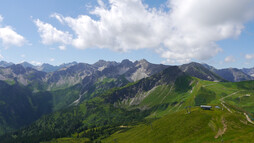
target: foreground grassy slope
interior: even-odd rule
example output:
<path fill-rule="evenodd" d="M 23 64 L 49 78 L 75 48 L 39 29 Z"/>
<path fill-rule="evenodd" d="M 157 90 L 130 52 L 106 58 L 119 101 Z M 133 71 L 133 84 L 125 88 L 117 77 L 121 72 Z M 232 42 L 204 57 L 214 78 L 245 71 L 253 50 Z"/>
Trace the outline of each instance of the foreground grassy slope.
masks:
<path fill-rule="evenodd" d="M 253 132 L 254 130 L 254 126 L 248 122 L 242 114 L 232 114 L 225 110 L 218 109 L 211 111 L 205 111 L 195 107 L 190 114 L 186 114 L 186 111 L 184 110 L 169 114 L 153 122 L 145 124 L 141 124 L 130 129 L 124 132 L 117 132 L 108 138 L 102 141 L 106 143 L 116 142 L 121 143 L 141 143 L 143 142 L 150 143 L 158 142 L 156 143 L 173 142 L 181 142 L 185 143 L 188 142 L 192 143 L 203 142 L 222 142 L 220 141 L 229 142 L 249 142 L 253 141 L 254 136 Z"/>
<path fill-rule="evenodd" d="M 175 96 L 177 92 L 169 92 L 171 87 L 163 86 L 158 87 L 145 98 L 144 101 L 148 105 L 154 101 L 156 101 L 161 98 L 161 94 L 164 96 L 171 96 L 166 98 L 175 97 L 175 99 L 180 98 L 184 99 L 181 107 L 177 104 L 174 106 L 179 106 L 177 110 L 171 110 L 177 107 L 168 106 L 164 111 L 155 111 L 149 116 L 150 118 L 163 117 L 153 122 L 132 127 L 127 132 L 117 132 L 107 139 L 103 140 L 103 142 L 129 142 L 163 142 L 216 142 L 252 142 L 254 137 L 253 130 L 254 132 L 254 125 L 248 121 L 244 113 L 247 113 L 251 119 L 253 119 L 254 105 L 254 95 L 253 88 L 254 82 L 250 81 L 237 83 L 223 83 L 200 80 L 193 77 L 192 90 Z M 215 109 L 211 111 L 204 111 L 193 105 L 200 105 L 202 104 L 206 104 L 214 106 L 220 106 L 220 109 Z M 192 112 L 188 115 L 183 107 L 189 106 L 192 106 Z"/>
<path fill-rule="evenodd" d="M 54 140 L 47 142 L 41 142 L 44 143 L 87 143 L 91 142 L 90 139 L 84 138 L 80 138 L 72 139 L 74 138 L 69 138 L 65 137 L 67 138 L 52 139 Z"/>

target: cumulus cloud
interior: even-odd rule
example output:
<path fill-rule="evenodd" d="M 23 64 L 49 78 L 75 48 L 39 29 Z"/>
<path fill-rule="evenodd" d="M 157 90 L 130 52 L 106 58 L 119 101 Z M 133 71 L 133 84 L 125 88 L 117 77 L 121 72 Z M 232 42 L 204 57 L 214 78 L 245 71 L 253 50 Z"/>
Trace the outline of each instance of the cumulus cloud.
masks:
<path fill-rule="evenodd" d="M 3 44 L 6 48 L 10 46 L 19 46 L 19 47 L 24 45 L 26 41 L 24 37 L 15 32 L 10 26 L 5 26 L 7 27 L 0 28 L 0 39 L 1 39 Z"/>
<path fill-rule="evenodd" d="M 62 45 L 58 47 L 60 50 L 66 50 L 66 46 L 65 46 Z"/>
<path fill-rule="evenodd" d="M 192 0 L 169 0 L 167 4 L 169 10 L 150 8 L 140 0 L 109 0 L 107 8 L 102 0 L 98 0 L 99 6 L 95 7 L 90 13 L 98 17 L 98 19 L 94 19 L 87 15 L 81 15 L 77 17 L 65 17 L 59 14 L 51 15 L 60 22 L 68 25 L 73 31 L 76 37 L 72 37 L 69 33 L 60 31 L 49 24 L 44 23 L 39 25 L 48 25 L 43 30 L 39 30 L 43 41 L 51 41 L 46 43 L 51 43 L 58 42 L 62 44 L 68 44 L 80 49 L 93 48 L 108 48 L 117 51 L 127 51 L 148 48 L 153 49 L 164 58 L 166 62 L 176 63 L 174 62 L 183 63 L 188 62 L 194 59 L 201 60 L 205 60 L 214 56 L 222 50 L 215 42 L 230 38 L 235 38 L 239 36 L 244 28 L 244 23 L 252 19 L 254 14 L 254 1 L 252 0 Z M 61 37 L 68 40 L 62 40 L 54 37 Z M 62 35 L 60 36 L 50 36 L 48 35 Z"/>
<path fill-rule="evenodd" d="M 245 57 L 245 59 L 249 60 L 254 59 L 254 54 L 246 54 Z"/>
<path fill-rule="evenodd" d="M 2 26 L 1 22 L 3 21 L 3 18 L 0 14 L 0 40 L 1 40 L 4 47 L 7 48 L 10 46 L 19 46 L 19 47 L 25 44 L 26 42 L 25 38 L 16 32 L 15 32 L 11 26 Z"/>
<path fill-rule="evenodd" d="M 229 56 L 225 58 L 224 61 L 228 63 L 231 63 L 236 61 L 234 57 L 233 56 Z"/>
<path fill-rule="evenodd" d="M 45 44 L 50 45 L 48 44 L 59 43 L 68 44 L 70 43 L 72 39 L 72 35 L 67 32 L 64 32 L 57 29 L 50 24 L 46 23 L 43 22 L 38 19 L 34 21 L 34 22 L 38 28 L 38 32 L 40 33 L 40 36 L 42 40 L 42 43 Z"/>

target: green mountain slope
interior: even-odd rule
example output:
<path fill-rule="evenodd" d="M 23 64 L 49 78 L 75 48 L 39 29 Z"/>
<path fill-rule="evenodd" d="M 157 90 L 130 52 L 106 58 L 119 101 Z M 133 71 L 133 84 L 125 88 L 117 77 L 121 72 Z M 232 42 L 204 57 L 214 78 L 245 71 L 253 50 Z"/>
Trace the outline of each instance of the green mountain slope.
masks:
<path fill-rule="evenodd" d="M 19 128 L 23 126 L 27 125 L 37 119 L 43 114 L 45 114 L 51 112 L 51 109 L 49 105 L 49 101 L 51 97 L 50 97 L 46 94 L 41 95 L 32 93 L 28 88 L 15 84 L 14 85 L 10 85 L 4 82 L 0 81 L 0 134 L 11 131 L 11 130 Z"/>
<path fill-rule="evenodd" d="M 168 115 L 148 124 L 141 124 L 130 129 L 125 132 L 117 132 L 107 139 L 103 140 L 103 142 L 140 142 L 211 142 L 252 142 L 254 136 L 253 134 L 254 124 L 248 121 L 244 113 L 248 113 L 249 117 L 252 118 L 254 109 L 253 102 L 254 93 L 253 89 L 254 81 L 235 83 L 220 83 L 198 80 L 193 90 L 199 89 L 194 95 L 195 105 L 202 103 L 213 105 L 213 107 L 216 105 L 220 106 L 220 109 L 214 109 L 211 111 L 205 111 L 197 107 L 192 108 L 191 114 L 187 114 L 185 109 L 173 113 L 168 112 Z M 191 100 L 192 96 L 187 100 Z M 226 106 L 224 107 L 221 103 L 222 103 Z"/>
<path fill-rule="evenodd" d="M 184 110 L 167 115 L 153 122 L 145 124 L 141 124 L 134 127 L 124 132 L 117 132 L 108 138 L 103 140 L 102 142 L 109 143 L 113 142 L 124 143 L 151 143 L 158 142 L 156 143 L 175 142 L 189 143 L 208 142 L 252 142 L 254 137 L 253 133 L 254 129 L 254 126 L 246 121 L 245 117 L 241 114 L 234 113 L 234 114 L 228 112 L 227 110 L 215 109 L 211 111 L 202 110 L 197 107 L 192 109 L 191 114 L 186 114 L 186 111 Z"/>
<path fill-rule="evenodd" d="M 34 90 L 34 87 L 38 87 L 41 85 L 33 84 L 28 86 L 24 86 L 17 83 L 11 83 L 0 81 L 0 128 L 0 135 L 20 128 L 30 124 L 42 116 L 50 113 L 68 108 L 74 106 L 78 104 L 84 100 L 87 100 L 98 95 L 111 88 L 127 84 L 129 82 L 124 78 L 118 77 L 120 78 L 103 78 L 85 81 L 84 79 L 83 84 L 78 84 L 74 86 L 62 89 L 47 91 L 42 89 L 38 90 Z"/>
<path fill-rule="evenodd" d="M 253 88 L 254 82 L 252 81 L 236 83 L 220 83 L 200 80 L 195 78 L 191 78 L 191 86 L 184 92 L 179 92 L 175 86 L 165 86 L 166 85 L 159 86 L 151 92 L 147 96 L 140 105 L 145 104 L 149 106 L 146 110 L 149 114 L 143 122 L 141 122 L 137 125 L 129 124 L 131 125 L 126 124 L 120 125 L 117 132 L 105 139 L 98 139 L 104 142 L 157 142 L 222 142 L 251 142 L 253 138 L 254 125 L 248 121 L 244 113 L 248 114 L 251 119 L 253 116 L 253 100 L 242 100 L 245 98 L 251 99 L 254 95 Z M 156 104 L 158 105 L 150 103 L 160 103 L 160 99 L 164 99 L 163 95 L 168 95 L 170 97 L 183 98 L 179 104 Z M 205 111 L 194 105 L 198 105 L 201 103 L 205 103 L 213 106 L 213 111 Z M 240 104 L 237 103 L 241 100 L 233 101 L 237 98 L 242 98 L 241 103 L 249 106 L 245 108 Z M 192 105 L 190 114 L 187 113 L 185 108 Z M 185 77 L 185 81 L 189 81 L 189 77 Z M 165 100 L 165 103 L 170 103 L 170 100 Z M 130 109 L 130 107 L 122 106 L 125 108 Z M 169 93 L 170 89 L 175 91 Z M 219 109 L 214 107 L 219 105 Z"/>

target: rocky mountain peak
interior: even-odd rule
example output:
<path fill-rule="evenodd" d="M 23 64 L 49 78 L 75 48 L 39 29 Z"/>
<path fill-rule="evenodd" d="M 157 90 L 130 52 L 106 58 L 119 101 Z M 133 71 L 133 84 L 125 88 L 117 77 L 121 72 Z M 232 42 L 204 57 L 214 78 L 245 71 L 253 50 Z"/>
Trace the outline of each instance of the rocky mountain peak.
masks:
<path fill-rule="evenodd" d="M 7 67 L 13 65 L 14 63 L 4 61 L 0 61 L 0 67 Z"/>
<path fill-rule="evenodd" d="M 148 67 L 147 66 L 150 64 L 147 60 L 143 59 L 137 62 L 138 64 L 139 65 L 144 66 Z"/>
<path fill-rule="evenodd" d="M 12 65 L 9 67 L 12 71 L 14 73 L 18 75 L 19 74 L 25 74 L 26 72 L 26 70 L 24 66 L 20 64 L 14 65 L 16 64 Z"/>
<path fill-rule="evenodd" d="M 73 61 L 73 62 L 61 64 L 59 67 L 59 68 L 66 67 L 71 67 L 71 66 L 79 64 L 75 61 Z"/>
<path fill-rule="evenodd" d="M 128 66 L 132 66 L 133 64 L 133 62 L 129 61 L 131 60 L 125 59 L 121 62 L 121 65 Z"/>
<path fill-rule="evenodd" d="M 23 62 L 19 64 L 21 65 L 25 68 L 29 67 L 34 68 L 35 68 L 35 66 L 27 62 Z"/>

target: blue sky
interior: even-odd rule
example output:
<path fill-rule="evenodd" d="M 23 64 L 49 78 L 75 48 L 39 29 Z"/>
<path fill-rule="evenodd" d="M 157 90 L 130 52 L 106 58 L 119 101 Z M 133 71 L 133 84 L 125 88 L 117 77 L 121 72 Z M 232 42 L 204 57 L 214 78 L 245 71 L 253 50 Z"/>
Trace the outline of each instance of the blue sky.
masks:
<path fill-rule="evenodd" d="M 153 63 L 162 63 L 172 65 L 186 63 L 193 61 L 198 62 L 205 62 L 218 68 L 235 67 L 239 68 L 246 67 L 254 67 L 254 2 L 251 0 L 202 0 L 182 0 L 181 2 L 177 0 L 109 0 L 77 0 L 73 1 L 69 0 L 1 0 L 0 5 L 0 60 L 17 63 L 27 61 L 34 64 L 47 63 L 55 65 L 74 61 L 90 63 L 94 63 L 100 59 L 119 62 L 124 59 L 136 60 L 145 59 Z"/>

